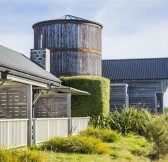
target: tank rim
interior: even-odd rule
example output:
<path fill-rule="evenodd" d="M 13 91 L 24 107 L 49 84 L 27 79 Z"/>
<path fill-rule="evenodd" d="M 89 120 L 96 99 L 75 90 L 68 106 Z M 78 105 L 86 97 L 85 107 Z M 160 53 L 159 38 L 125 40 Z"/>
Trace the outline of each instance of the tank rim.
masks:
<path fill-rule="evenodd" d="M 87 20 L 83 19 L 85 20 L 81 20 L 67 19 L 57 19 L 53 20 L 47 20 L 38 22 L 32 25 L 33 30 L 35 27 L 36 26 L 43 24 L 48 24 L 56 22 L 62 22 L 66 23 L 70 22 L 74 23 L 76 22 L 79 23 L 77 22 L 82 23 L 88 23 L 97 25 L 101 27 L 102 29 L 103 27 L 103 25 L 99 23 L 92 21 Z"/>

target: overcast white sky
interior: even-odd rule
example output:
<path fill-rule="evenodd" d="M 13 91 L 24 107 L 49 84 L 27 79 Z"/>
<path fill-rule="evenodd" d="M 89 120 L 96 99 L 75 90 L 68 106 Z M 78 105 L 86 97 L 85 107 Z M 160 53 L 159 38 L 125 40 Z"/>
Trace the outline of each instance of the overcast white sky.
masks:
<path fill-rule="evenodd" d="M 0 0 L 0 44 L 8 47 L 24 54 L 29 57 L 30 49 L 33 49 L 33 32 L 32 25 L 37 22 L 44 20 L 54 19 L 62 16 L 68 14 L 94 21 L 100 22 L 104 26 L 102 34 L 103 59 L 111 59 L 134 58 L 168 57 L 168 0 Z M 165 105 L 168 105 L 168 93 L 165 94 Z"/>

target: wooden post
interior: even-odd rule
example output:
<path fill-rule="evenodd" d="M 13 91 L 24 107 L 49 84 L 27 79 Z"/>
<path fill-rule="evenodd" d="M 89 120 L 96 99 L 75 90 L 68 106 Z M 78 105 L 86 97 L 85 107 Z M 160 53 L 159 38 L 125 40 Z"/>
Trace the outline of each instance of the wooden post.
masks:
<path fill-rule="evenodd" d="M 33 144 L 36 145 L 37 143 L 37 119 L 34 119 L 33 122 Z"/>
<path fill-rule="evenodd" d="M 162 99 L 161 97 L 162 101 L 161 99 L 162 105 L 162 112 L 160 112 L 164 114 L 164 93 L 162 93 Z"/>
<path fill-rule="evenodd" d="M 32 85 L 27 85 L 27 115 L 28 121 L 27 130 L 28 128 L 27 135 L 27 145 L 30 146 L 32 145 Z"/>
<path fill-rule="evenodd" d="M 125 84 L 125 107 L 128 108 L 129 106 L 129 97 L 127 92 L 128 90 L 128 86 L 129 85 Z"/>
<path fill-rule="evenodd" d="M 69 118 L 68 121 L 68 135 L 71 135 L 72 131 L 72 126 L 71 113 L 71 94 L 69 93 L 67 93 L 67 117 Z"/>

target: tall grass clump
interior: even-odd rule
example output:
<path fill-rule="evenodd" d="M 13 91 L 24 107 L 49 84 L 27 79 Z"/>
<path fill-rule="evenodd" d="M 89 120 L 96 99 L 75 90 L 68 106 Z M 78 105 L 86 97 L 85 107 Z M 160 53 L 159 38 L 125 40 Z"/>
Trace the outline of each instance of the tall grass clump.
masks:
<path fill-rule="evenodd" d="M 105 128 L 113 130 L 117 130 L 119 132 L 123 134 L 127 134 L 128 133 L 133 132 L 140 135 L 145 135 L 146 130 L 146 125 L 151 119 L 151 114 L 145 109 L 130 107 L 132 108 L 123 108 L 121 112 L 118 112 L 117 110 L 113 112 L 107 117 L 99 117 L 101 116 L 96 117 L 92 117 L 90 123 L 93 126 L 97 128 Z"/>
<path fill-rule="evenodd" d="M 91 116 L 90 123 L 89 124 L 95 128 L 102 129 L 111 129 L 110 126 L 110 116 L 112 115 L 110 115 L 106 117 L 100 116 Z"/>
<path fill-rule="evenodd" d="M 43 152 L 42 151 L 32 150 L 27 149 L 23 150 L 20 150 L 17 154 L 19 161 L 20 162 L 45 162 L 45 156 Z"/>
<path fill-rule="evenodd" d="M 164 115 L 157 115 L 147 124 L 146 135 L 147 139 L 149 139 L 152 143 L 153 141 L 154 147 L 154 151 L 157 159 L 161 158 L 160 157 L 165 155 L 168 154 L 168 124 Z"/>
<path fill-rule="evenodd" d="M 45 156 L 43 152 L 39 151 L 37 151 L 33 150 L 33 151 L 28 149 L 24 149 L 10 150 L 4 149 L 6 150 L 0 150 L 0 162 L 45 162 Z"/>
<path fill-rule="evenodd" d="M 103 142 L 115 142 L 121 139 L 121 136 L 118 132 L 107 129 L 100 129 L 96 128 L 89 126 L 91 127 L 89 127 L 85 130 L 79 133 L 82 135 L 89 136 L 90 136 L 101 139 Z"/>
<path fill-rule="evenodd" d="M 0 162 L 19 162 L 19 160 L 17 156 L 14 156 L 13 152 L 9 150 L 2 150 L 4 149 L 0 150 Z"/>
<path fill-rule="evenodd" d="M 77 153 L 90 154 L 104 154 L 109 153 L 109 147 L 105 144 L 99 139 L 93 137 L 83 136 L 69 136 L 71 137 L 66 137 L 62 138 L 58 137 L 53 138 L 43 144 L 41 147 L 44 150 L 51 150 L 57 152 Z"/>

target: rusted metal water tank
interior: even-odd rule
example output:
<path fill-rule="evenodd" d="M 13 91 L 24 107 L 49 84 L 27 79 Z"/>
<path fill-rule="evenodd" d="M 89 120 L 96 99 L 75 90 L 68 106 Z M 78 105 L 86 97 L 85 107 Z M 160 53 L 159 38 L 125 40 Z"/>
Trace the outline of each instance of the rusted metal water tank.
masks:
<path fill-rule="evenodd" d="M 101 63 L 102 57 L 101 53 L 102 49 L 101 30 L 103 26 L 101 24 L 84 19 L 69 15 L 66 15 L 59 19 L 43 21 L 37 23 L 33 25 L 34 33 L 34 48 L 37 49 L 38 47 L 38 41 L 39 35 L 43 35 L 42 47 L 50 49 L 51 53 L 51 60 L 50 65 L 51 67 L 50 72 L 56 76 L 65 76 L 80 75 L 84 75 L 101 76 Z"/>

